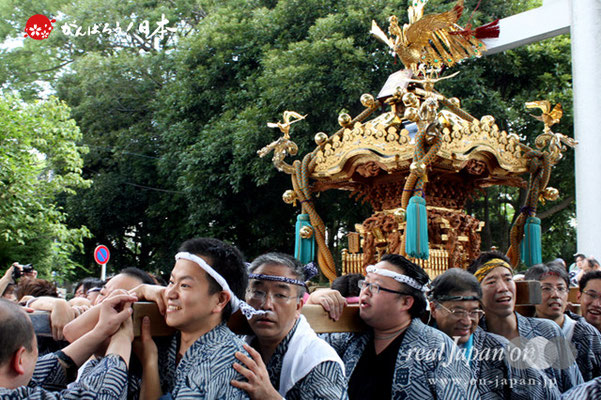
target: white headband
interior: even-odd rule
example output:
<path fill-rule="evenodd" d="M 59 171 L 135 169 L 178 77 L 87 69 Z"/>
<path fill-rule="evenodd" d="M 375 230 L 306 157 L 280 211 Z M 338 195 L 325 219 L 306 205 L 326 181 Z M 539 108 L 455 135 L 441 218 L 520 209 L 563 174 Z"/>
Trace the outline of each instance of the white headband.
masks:
<path fill-rule="evenodd" d="M 204 260 L 202 258 L 187 252 L 180 252 L 175 255 L 176 261 L 180 259 L 185 259 L 193 262 L 197 264 L 211 276 L 222 288 L 222 289 L 230 294 L 230 302 L 232 306 L 232 314 L 238 310 L 239 310 L 244 314 L 247 319 L 251 319 L 254 316 L 260 316 L 266 314 L 266 311 L 257 310 L 237 297 L 231 290 L 225 279 Z"/>
<path fill-rule="evenodd" d="M 422 292 L 426 292 L 428 290 L 426 285 L 422 285 L 412 278 L 402 274 L 392 271 L 385 269 L 376 268 L 375 266 L 371 265 L 366 267 L 366 273 L 372 273 L 392 278 L 398 282 L 406 284 L 413 288 Z"/>

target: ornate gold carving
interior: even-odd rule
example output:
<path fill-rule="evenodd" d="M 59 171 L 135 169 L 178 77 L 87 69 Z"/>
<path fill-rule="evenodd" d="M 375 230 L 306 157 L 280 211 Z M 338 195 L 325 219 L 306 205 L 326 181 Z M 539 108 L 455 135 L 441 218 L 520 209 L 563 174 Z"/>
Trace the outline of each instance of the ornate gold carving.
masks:
<path fill-rule="evenodd" d="M 283 136 L 270 144 L 257 151 L 257 153 L 261 158 L 274 151 L 272 161 L 275 167 L 280 171 L 290 174 L 293 172 L 293 167 L 285 162 L 284 159 L 287 155 L 296 155 L 298 151 L 298 147 L 294 142 L 290 140 L 289 130 L 291 125 L 304 119 L 305 117 L 294 111 L 285 111 L 283 114 L 284 123 L 279 122 L 275 123 L 267 123 L 267 126 L 271 128 L 279 128 Z"/>
<path fill-rule="evenodd" d="M 344 129 L 339 137 L 335 136 L 315 154 L 315 168 L 311 177 L 318 179 L 327 177 L 340 180 L 344 176 L 343 171 L 347 162 L 352 159 L 357 163 L 371 161 L 376 162 L 387 171 L 398 169 L 398 163 L 408 166 L 415 150 L 407 129 L 400 129 L 393 123 L 394 115 L 389 112 L 363 124 L 358 122 L 351 127 Z M 450 125 L 442 130 L 442 144 L 438 156 L 451 162 L 458 171 L 464 163 L 481 155 L 479 160 L 494 159 L 501 169 L 516 174 L 527 172 L 527 161 L 523 156 L 523 151 L 517 136 L 500 130 L 491 116 L 484 116 L 481 120 L 475 119 L 470 122 L 445 109 L 440 113 L 435 113 L 435 103 L 431 101 L 420 102 L 421 116 L 431 119 L 442 113 Z M 411 120 L 415 118 L 421 121 L 416 108 L 410 107 L 405 109 L 405 114 L 410 113 Z M 408 102 L 412 102 L 411 97 L 406 97 Z M 498 171 L 492 170 L 493 175 Z"/>
<path fill-rule="evenodd" d="M 405 67 L 417 73 L 421 66 L 426 66 L 430 68 L 439 68 L 444 65 L 451 66 L 463 59 L 479 55 L 487 49 L 484 44 L 474 36 L 474 32 L 469 29 L 465 30 L 456 24 L 463 11 L 463 0 L 459 0 L 453 9 L 442 13 L 423 16 L 423 7 L 427 1 L 419 0 L 408 8 L 409 24 L 404 24 L 402 30 L 398 23 L 398 19 L 395 15 L 389 18 L 389 38 L 373 20 L 370 33 L 387 45 L 398 55 Z"/>
<path fill-rule="evenodd" d="M 367 163 L 360 165 L 356 170 L 357 173 L 366 178 L 371 177 L 377 176 L 379 174 L 380 170 L 379 166 L 374 162 L 367 162 Z"/>

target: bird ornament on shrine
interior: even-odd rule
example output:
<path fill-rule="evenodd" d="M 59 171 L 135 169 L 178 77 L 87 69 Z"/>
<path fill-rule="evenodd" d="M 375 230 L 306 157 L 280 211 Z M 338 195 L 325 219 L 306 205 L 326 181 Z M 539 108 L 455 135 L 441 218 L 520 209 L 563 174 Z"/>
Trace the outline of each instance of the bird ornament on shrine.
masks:
<path fill-rule="evenodd" d="M 385 34 L 375 21 L 372 21 L 372 27 L 370 33 L 389 46 L 392 51 L 397 55 L 406 68 L 411 70 L 417 75 L 421 65 L 437 68 L 444 66 L 451 67 L 463 59 L 480 56 L 487 49 L 481 39 L 494 38 L 499 36 L 498 20 L 472 30 L 470 23 L 464 28 L 456 24 L 464 12 L 464 0 L 459 0 L 451 10 L 441 13 L 423 16 L 423 9 L 429 0 L 412 0 L 412 4 L 408 9 L 409 23 L 399 27 L 398 18 L 394 15 L 389 18 L 389 30 L 390 37 Z"/>

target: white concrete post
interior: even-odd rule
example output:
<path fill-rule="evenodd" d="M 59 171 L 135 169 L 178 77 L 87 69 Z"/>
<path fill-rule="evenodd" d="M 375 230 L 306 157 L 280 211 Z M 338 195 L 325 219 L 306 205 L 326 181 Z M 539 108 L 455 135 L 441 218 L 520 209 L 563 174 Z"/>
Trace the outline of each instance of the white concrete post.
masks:
<path fill-rule="evenodd" d="M 601 0 L 572 0 L 571 44 L 572 48 L 574 106 L 574 120 L 575 138 L 579 141 L 575 155 L 577 235 L 578 251 L 591 256 L 601 257 Z"/>

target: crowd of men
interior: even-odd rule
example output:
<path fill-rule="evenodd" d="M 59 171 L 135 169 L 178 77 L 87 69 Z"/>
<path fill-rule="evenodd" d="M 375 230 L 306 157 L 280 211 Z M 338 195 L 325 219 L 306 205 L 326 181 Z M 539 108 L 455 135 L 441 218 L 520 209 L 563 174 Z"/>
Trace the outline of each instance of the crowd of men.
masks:
<path fill-rule="evenodd" d="M 307 268 L 291 256 L 279 253 L 263 254 L 247 265 L 237 248 L 213 238 L 194 238 L 181 245 L 167 284 L 137 268 L 126 268 L 106 282 L 88 278 L 75 286 L 75 297 L 68 301 L 57 296 L 56 288 L 36 278 L 35 272 L 14 264 L 0 280 L 0 390 L 0 399 L 127 399 L 454 399 L 601 399 L 601 272 L 582 255 L 575 274 L 558 261 L 533 266 L 525 272 L 525 279 L 541 282 L 542 300 L 532 317 L 516 313 L 516 275 L 503 253 L 484 252 L 465 270 L 453 268 L 431 281 L 423 269 L 400 255 L 385 254 L 377 264 L 366 268 L 365 276 L 343 276 L 328 288 L 307 292 Z M 357 303 L 359 317 L 367 327 L 363 331 L 316 334 L 301 311 L 304 304 L 320 304 L 335 321 L 352 303 Z M 152 338 L 150 318 L 142 319 L 139 337 L 133 338 L 132 303 L 143 300 L 157 303 L 161 320 L 175 331 L 172 335 Z M 49 311 L 54 348 L 39 343 L 28 313 L 34 310 Z M 250 328 L 246 336 L 237 335 L 227 326 L 231 316 L 240 312 Z M 579 288 L 580 316 L 568 301 L 568 290 L 576 281 Z M 14 276 L 23 275 L 15 289 Z"/>

